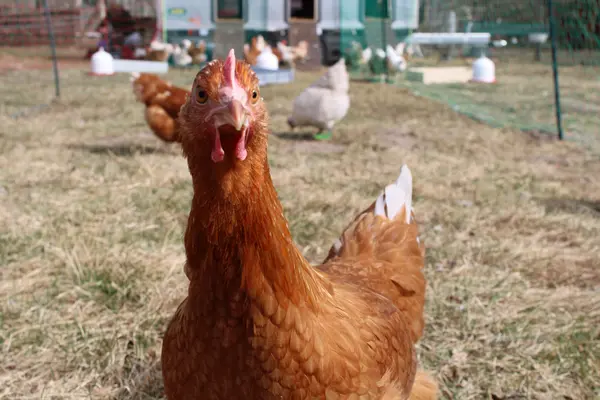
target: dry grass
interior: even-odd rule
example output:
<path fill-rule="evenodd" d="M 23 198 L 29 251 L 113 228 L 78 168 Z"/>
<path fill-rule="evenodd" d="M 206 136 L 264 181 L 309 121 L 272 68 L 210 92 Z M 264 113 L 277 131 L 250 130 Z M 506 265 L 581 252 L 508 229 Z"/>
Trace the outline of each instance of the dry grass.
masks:
<path fill-rule="evenodd" d="M 415 204 L 427 250 L 428 301 L 426 334 L 419 348 L 424 366 L 436 374 L 446 399 L 591 399 L 600 397 L 600 165 L 598 157 L 577 145 L 536 139 L 516 131 L 495 129 L 475 122 L 433 102 L 410 95 L 406 90 L 372 84 L 352 84 L 352 113 L 339 126 L 331 143 L 316 144 L 295 140 L 284 134 L 292 99 L 315 75 L 300 74 L 296 83 L 262 90 L 271 112 L 274 133 L 269 150 L 274 178 L 297 242 L 311 261 L 319 261 L 348 220 L 376 196 L 383 185 L 395 178 L 403 161 L 411 166 L 415 181 Z M 0 399 L 162 399 L 158 363 L 165 324 L 186 292 L 182 232 L 192 195 L 187 165 L 176 149 L 163 146 L 148 133 L 140 106 L 133 101 L 127 77 L 89 78 L 80 71 L 65 71 L 62 102 L 18 120 L 7 117 L 24 105 L 45 101 L 48 92 L 39 84 L 42 72 L 14 72 L 0 77 L 3 106 L 0 121 L 0 346 Z M 172 72 L 174 82 L 188 85 L 192 76 Z"/>

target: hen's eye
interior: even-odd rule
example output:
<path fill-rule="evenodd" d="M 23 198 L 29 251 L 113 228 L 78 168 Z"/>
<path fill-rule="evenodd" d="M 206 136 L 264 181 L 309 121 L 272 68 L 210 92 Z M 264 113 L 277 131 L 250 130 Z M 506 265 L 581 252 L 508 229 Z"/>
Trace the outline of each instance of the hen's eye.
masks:
<path fill-rule="evenodd" d="M 208 95 L 206 91 L 202 89 L 198 89 L 197 92 L 197 101 L 201 104 L 205 104 L 208 99 Z"/>
<path fill-rule="evenodd" d="M 251 96 L 252 102 L 256 102 L 258 100 L 259 96 L 258 92 L 255 90 L 253 90 L 251 94 Z"/>

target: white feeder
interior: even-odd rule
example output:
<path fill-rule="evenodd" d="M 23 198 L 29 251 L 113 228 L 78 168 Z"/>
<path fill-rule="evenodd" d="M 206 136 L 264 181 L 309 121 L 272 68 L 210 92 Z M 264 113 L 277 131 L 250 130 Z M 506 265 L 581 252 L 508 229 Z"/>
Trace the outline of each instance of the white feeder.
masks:
<path fill-rule="evenodd" d="M 107 75 L 114 75 L 114 69 L 113 58 L 111 54 L 105 51 L 103 47 L 100 47 L 98 51 L 92 55 L 91 60 L 91 74 L 94 75 L 104 76 Z"/>
<path fill-rule="evenodd" d="M 484 55 L 482 55 L 473 63 L 472 70 L 473 75 L 472 80 L 473 82 L 486 83 L 496 83 L 495 72 L 495 65 L 493 61 Z"/>

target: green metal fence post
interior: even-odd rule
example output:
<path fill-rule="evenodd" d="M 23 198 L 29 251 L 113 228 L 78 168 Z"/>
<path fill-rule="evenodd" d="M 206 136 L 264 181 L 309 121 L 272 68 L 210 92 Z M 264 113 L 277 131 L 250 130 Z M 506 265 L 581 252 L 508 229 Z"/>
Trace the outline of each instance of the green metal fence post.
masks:
<path fill-rule="evenodd" d="M 554 17 L 553 4 L 552 0 L 547 0 L 550 34 L 552 54 L 552 63 L 554 84 L 555 102 L 556 120 L 559 140 L 563 140 L 564 137 L 562 123 L 562 116 L 560 100 L 560 92 L 557 59 L 557 35 Z"/>
<path fill-rule="evenodd" d="M 52 56 L 54 76 L 55 86 L 55 94 L 57 98 L 60 97 L 60 84 L 58 66 L 57 62 L 56 45 L 55 37 L 53 31 L 51 18 L 48 0 L 44 0 L 44 11 L 45 17 L 49 38 Z"/>

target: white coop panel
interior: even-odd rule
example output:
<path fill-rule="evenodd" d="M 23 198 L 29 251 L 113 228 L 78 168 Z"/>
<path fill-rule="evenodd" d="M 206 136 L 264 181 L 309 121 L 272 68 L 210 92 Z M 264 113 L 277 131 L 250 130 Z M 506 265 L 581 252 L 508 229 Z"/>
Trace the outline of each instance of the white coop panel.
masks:
<path fill-rule="evenodd" d="M 395 30 L 406 29 L 417 29 L 419 24 L 419 0 L 392 0 L 392 23 L 391 28 Z"/>
<path fill-rule="evenodd" d="M 202 1 L 194 0 L 163 0 L 165 3 L 165 18 L 167 30 L 209 30 L 215 28 L 211 18 L 212 6 L 211 1 L 206 0 Z"/>
<path fill-rule="evenodd" d="M 248 7 L 245 7 L 246 14 L 245 19 L 244 29 L 249 30 L 268 31 L 270 32 L 284 30 L 288 28 L 286 20 L 287 9 L 286 8 L 286 2 L 281 0 L 248 0 Z"/>
<path fill-rule="evenodd" d="M 328 30 L 344 29 L 355 30 L 364 29 L 364 25 L 361 21 L 361 16 L 364 15 L 364 9 L 360 0 L 321 0 L 319 9 L 320 13 L 320 20 L 317 26 L 317 31 Z"/>

